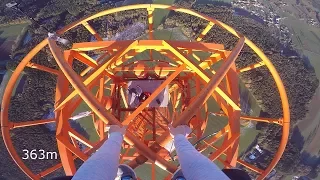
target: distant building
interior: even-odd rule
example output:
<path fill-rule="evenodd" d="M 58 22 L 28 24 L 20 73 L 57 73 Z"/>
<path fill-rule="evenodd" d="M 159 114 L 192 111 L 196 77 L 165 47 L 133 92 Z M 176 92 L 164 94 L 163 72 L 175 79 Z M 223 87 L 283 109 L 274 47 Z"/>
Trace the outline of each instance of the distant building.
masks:
<path fill-rule="evenodd" d="M 256 145 L 255 148 L 257 150 L 262 154 L 264 153 L 262 149 L 261 149 L 259 145 Z"/>
<path fill-rule="evenodd" d="M 249 159 L 251 160 L 255 160 L 256 158 L 257 157 L 253 154 L 250 154 Z"/>
<path fill-rule="evenodd" d="M 295 176 L 291 179 L 294 180 L 312 180 L 308 177 L 304 176 Z"/>
<path fill-rule="evenodd" d="M 259 145 L 256 145 L 251 152 L 247 154 L 244 158 L 245 161 L 249 163 L 251 163 L 259 159 L 264 153 L 264 152 L 260 147 Z"/>

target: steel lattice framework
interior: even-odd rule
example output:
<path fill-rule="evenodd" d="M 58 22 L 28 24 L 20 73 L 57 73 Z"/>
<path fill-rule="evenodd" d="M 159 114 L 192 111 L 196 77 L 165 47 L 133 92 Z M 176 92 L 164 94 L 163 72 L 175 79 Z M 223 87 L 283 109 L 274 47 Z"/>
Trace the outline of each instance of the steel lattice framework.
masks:
<path fill-rule="evenodd" d="M 167 126 L 170 122 L 175 126 L 188 123 L 193 130 L 192 136 L 197 139 L 201 138 L 207 125 L 209 112 L 207 102 L 208 98 L 213 98 L 220 106 L 223 112 L 219 115 L 228 117 L 228 124 L 215 135 L 204 141 L 205 143 L 197 147 L 199 151 L 203 151 L 209 147 L 216 149 L 208 158 L 212 161 L 216 160 L 221 161 L 226 168 L 235 167 L 238 163 L 260 175 L 258 179 L 264 179 L 275 166 L 283 154 L 289 136 L 289 108 L 287 96 L 282 82 L 275 68 L 263 52 L 247 38 L 224 23 L 202 14 L 186 9 L 166 5 L 150 4 L 144 4 L 120 7 L 103 11 L 75 22 L 57 31 L 58 36 L 78 26 L 83 26 L 98 40 L 94 42 L 74 43 L 71 49 L 62 51 L 53 39 L 45 39 L 27 54 L 15 70 L 5 90 L 2 103 L 1 120 L 3 138 L 10 154 L 16 163 L 26 175 L 33 179 L 39 179 L 62 167 L 67 175 L 73 175 L 76 171 L 74 159 L 79 158 L 85 162 L 103 143 L 106 139 L 105 128 L 106 124 L 123 125 L 128 125 L 120 161 L 126 161 L 133 169 L 146 162 L 151 162 L 153 168 L 152 175 L 155 179 L 155 164 L 167 171 L 169 180 L 171 174 L 177 170 L 177 166 L 170 162 L 167 150 L 163 148 L 171 139 Z M 33 120 L 18 123 L 12 122 L 8 119 L 8 111 L 12 92 L 19 75 L 26 66 L 57 75 L 57 80 L 55 100 L 55 119 Z M 254 117 L 244 117 L 240 115 L 241 109 L 239 101 L 238 75 L 242 72 L 254 69 L 265 65 L 269 70 L 277 86 L 282 103 L 283 117 L 279 119 L 274 119 Z M 13 145 L 10 135 L 11 129 L 34 126 L 53 122 L 57 123 L 56 136 L 61 161 L 62 162 L 38 174 L 34 174 L 23 162 Z M 265 169 L 260 169 L 238 158 L 240 130 L 240 119 L 279 124 L 282 128 L 282 138 L 278 150 L 269 166 Z M 133 9 L 146 9 L 148 13 L 149 33 L 149 40 L 103 41 L 102 37 L 89 25 L 90 20 L 114 13 Z M 154 40 L 153 35 L 153 13 L 155 9 L 165 9 L 192 15 L 207 21 L 208 25 L 195 41 L 188 42 L 184 41 Z M 160 79 L 164 81 L 138 108 L 129 108 L 127 101 L 127 96 L 124 92 L 129 80 L 142 80 L 147 74 L 154 79 Z M 68 119 L 83 100 L 91 108 L 93 121 L 100 139 L 99 142 L 91 142 L 69 126 Z M 202 39 L 210 30 L 214 26 L 220 26 L 240 39 L 231 51 L 225 50 L 223 44 L 202 43 Z M 241 69 L 236 69 L 235 62 L 245 43 L 260 57 L 261 62 Z M 60 70 L 53 69 L 30 62 L 32 58 L 48 45 L 58 65 Z M 171 108 L 149 108 L 148 104 L 167 86 L 169 86 Z M 131 58 L 145 51 L 149 52 L 151 58 L 144 61 L 128 63 Z M 75 59 L 87 65 L 86 69 L 79 75 L 72 69 L 72 64 Z M 171 61 L 157 60 L 153 59 L 152 54 L 154 50 L 171 59 Z M 96 61 L 87 54 L 97 50 L 104 53 Z M 202 59 L 195 54 L 199 51 L 210 53 L 210 58 Z M 82 152 L 78 146 L 77 141 L 86 145 L 87 149 Z M 222 65 L 215 71 L 212 66 L 221 61 Z M 99 87 L 98 93 L 94 95 L 90 90 L 94 87 Z M 222 146 L 213 145 L 218 139 L 223 139 Z M 205 119 L 200 116 L 202 109 L 206 112 Z M 193 97 L 190 92 L 193 88 L 197 92 Z M 153 62 L 156 66 L 148 66 L 148 62 Z M 106 89 L 110 90 L 108 94 L 104 93 Z M 70 83 L 74 89 L 69 89 Z M 192 81 L 196 86 L 191 86 Z M 152 137 L 147 139 L 147 135 Z M 196 61 L 189 58 L 193 57 Z"/>

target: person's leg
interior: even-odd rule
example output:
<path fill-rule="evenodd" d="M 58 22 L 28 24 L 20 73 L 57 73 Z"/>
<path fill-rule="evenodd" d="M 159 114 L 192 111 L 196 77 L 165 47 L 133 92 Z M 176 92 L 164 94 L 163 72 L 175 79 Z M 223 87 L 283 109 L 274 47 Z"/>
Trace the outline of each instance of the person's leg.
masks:
<path fill-rule="evenodd" d="M 182 169 L 178 169 L 173 175 L 171 180 L 186 180 L 182 172 Z"/>
<path fill-rule="evenodd" d="M 117 174 L 117 170 L 119 166 L 119 162 L 123 137 L 126 131 L 126 127 L 121 127 L 114 125 L 109 125 L 109 136 L 107 140 L 103 144 L 89 159 L 84 162 L 74 175 L 73 180 L 82 180 L 86 179 L 91 180 L 89 179 L 100 180 L 106 180 L 106 179 L 110 180 L 115 178 Z"/>
<path fill-rule="evenodd" d="M 120 166 L 119 164 L 117 175 L 115 179 L 116 180 L 137 180 L 137 177 L 133 169 L 129 166 L 125 164 L 121 164 Z"/>

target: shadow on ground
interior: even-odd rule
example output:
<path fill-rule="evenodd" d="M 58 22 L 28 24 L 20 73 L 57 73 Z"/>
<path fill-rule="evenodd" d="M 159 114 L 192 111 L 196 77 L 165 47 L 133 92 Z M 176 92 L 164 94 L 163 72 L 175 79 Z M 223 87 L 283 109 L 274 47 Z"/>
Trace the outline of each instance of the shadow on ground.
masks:
<path fill-rule="evenodd" d="M 317 167 L 320 163 L 320 156 L 313 155 L 305 151 L 302 151 L 305 144 L 305 142 L 304 138 L 301 133 L 298 127 L 296 125 L 293 130 L 292 136 L 290 140 L 298 147 L 301 152 L 302 150 L 300 158 L 301 159 L 301 163 L 312 167 L 312 171 L 308 174 L 308 177 L 314 179 L 319 178 L 318 172 L 316 170 Z"/>
<path fill-rule="evenodd" d="M 2 39 L 1 34 L 3 34 L 3 31 L 0 31 L 0 61 L 3 59 L 8 59 L 10 51 L 9 53 L 7 50 L 3 45 L 7 39 L 8 38 L 3 38 Z"/>

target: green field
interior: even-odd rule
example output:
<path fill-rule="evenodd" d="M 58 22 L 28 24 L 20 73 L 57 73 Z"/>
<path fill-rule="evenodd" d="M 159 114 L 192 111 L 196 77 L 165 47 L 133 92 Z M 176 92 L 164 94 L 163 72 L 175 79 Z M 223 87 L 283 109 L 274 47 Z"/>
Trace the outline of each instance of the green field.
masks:
<path fill-rule="evenodd" d="M 292 33 L 292 38 L 295 49 L 300 53 L 308 57 L 311 64 L 315 71 L 317 78 L 320 79 L 320 42 L 320 28 L 313 27 L 292 16 L 288 13 L 282 12 L 281 16 L 289 17 L 284 20 L 284 24 L 289 28 Z M 319 105 L 320 93 L 320 87 L 318 87 L 315 94 L 311 100 L 308 108 L 308 112 L 306 116 L 303 121 L 299 122 L 297 125 L 301 134 L 304 138 L 304 146 L 301 152 L 305 152 L 315 159 L 320 157 L 320 140 L 319 142 L 320 134 L 320 128 L 318 128 L 320 124 L 320 109 Z M 290 176 L 285 179 L 288 180 L 292 177 Z"/>
<path fill-rule="evenodd" d="M 320 58 L 319 60 L 320 54 L 320 29 L 318 28 L 312 27 L 303 22 L 299 20 L 289 16 L 288 18 L 284 20 L 285 25 L 288 27 L 293 34 L 292 37 L 295 48 L 302 54 L 308 57 L 311 65 L 312 65 L 319 80 L 320 78 Z M 304 145 L 303 150 L 308 153 L 312 156 L 316 156 L 319 157 L 320 143 L 318 139 L 320 136 L 320 129 L 316 129 L 320 124 L 320 109 L 318 105 L 319 103 L 319 98 L 320 86 L 315 92 L 317 92 L 311 101 L 310 100 L 309 111 L 305 119 L 298 124 L 298 127 L 301 133 L 305 140 L 305 144 Z"/>
<path fill-rule="evenodd" d="M 89 134 L 89 138 L 90 142 L 95 142 L 100 139 L 99 138 L 94 126 L 93 121 L 91 116 L 87 116 L 89 117 L 85 117 L 77 121 L 84 130 Z M 87 104 L 83 101 L 75 111 L 72 115 L 76 115 L 82 112 L 89 111 L 90 111 L 90 109 Z"/>
<path fill-rule="evenodd" d="M 22 30 L 29 24 L 25 23 L 23 24 L 12 25 L 4 26 L 0 26 L 0 61 L 5 61 L 9 59 L 9 54 L 11 53 L 12 45 L 14 45 L 17 38 L 22 32 Z"/>
<path fill-rule="evenodd" d="M 311 27 L 300 21 L 290 17 L 284 20 L 285 25 L 289 27 L 289 28 L 293 33 L 292 39 L 296 49 L 305 55 L 310 59 L 310 62 L 315 69 L 318 78 L 320 78 L 320 65 L 319 67 L 320 62 L 319 58 L 320 54 L 320 29 L 318 28 Z"/>
<path fill-rule="evenodd" d="M 84 130 L 88 133 L 89 136 L 89 140 L 92 142 L 97 142 L 99 139 L 99 137 L 94 126 L 92 116 L 87 116 L 89 117 L 85 117 L 78 120 L 77 121 Z M 73 113 L 72 116 L 76 115 L 82 112 L 89 111 L 91 111 L 88 105 L 83 101 L 82 101 L 80 105 L 78 107 Z M 94 96 L 96 95 L 98 88 L 96 87 L 91 90 L 93 91 L 91 91 Z M 111 92 L 105 88 L 104 94 L 107 95 Z"/>
<path fill-rule="evenodd" d="M 22 29 L 28 25 L 29 25 L 29 23 L 26 23 L 22 24 L 12 25 L 4 26 L 0 26 L 0 38 L 14 38 L 21 34 Z"/>
<path fill-rule="evenodd" d="M 154 29 L 156 29 L 168 15 L 170 11 L 168 10 L 160 9 L 156 9 L 154 12 Z M 174 0 L 153 0 L 153 4 L 160 4 L 171 5 L 176 1 Z"/>

